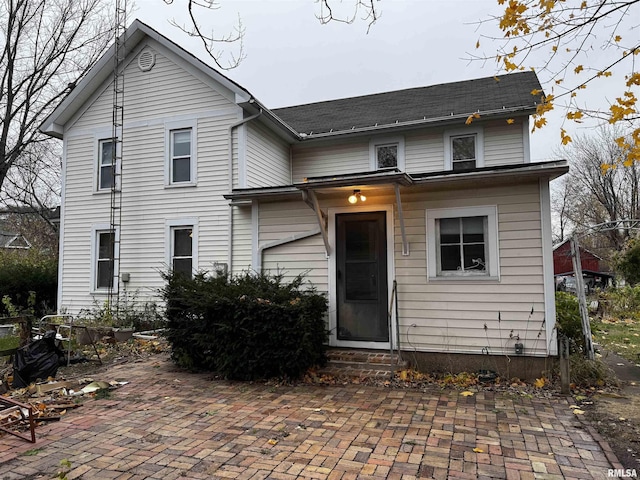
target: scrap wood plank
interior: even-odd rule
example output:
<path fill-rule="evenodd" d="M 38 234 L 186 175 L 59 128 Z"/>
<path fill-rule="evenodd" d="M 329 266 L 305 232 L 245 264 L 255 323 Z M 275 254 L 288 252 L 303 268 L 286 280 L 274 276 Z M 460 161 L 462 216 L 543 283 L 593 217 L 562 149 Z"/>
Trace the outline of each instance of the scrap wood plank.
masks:
<path fill-rule="evenodd" d="M 32 443 L 36 443 L 35 432 L 35 425 L 33 415 L 33 409 L 31 405 L 24 404 L 15 400 L 5 397 L 0 397 L 0 417 L 5 412 L 13 412 L 17 410 L 19 413 L 19 417 L 12 419 L 7 418 L 0 426 L 0 430 Z M 26 423 L 27 428 L 30 435 L 25 434 L 15 428 L 20 426 L 24 427 Z"/>

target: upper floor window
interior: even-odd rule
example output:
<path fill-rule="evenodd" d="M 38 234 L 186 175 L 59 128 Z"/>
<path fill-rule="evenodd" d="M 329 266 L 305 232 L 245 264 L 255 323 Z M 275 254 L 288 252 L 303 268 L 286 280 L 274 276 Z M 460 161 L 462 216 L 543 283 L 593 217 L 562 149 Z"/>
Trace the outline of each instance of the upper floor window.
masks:
<path fill-rule="evenodd" d="M 395 168 L 399 170 L 404 170 L 404 137 L 382 137 L 380 138 L 372 138 L 369 142 L 369 158 L 371 170 L 385 170 Z"/>
<path fill-rule="evenodd" d="M 451 138 L 452 166 L 452 170 L 456 171 L 459 170 L 464 170 L 476 168 L 476 134 L 472 135 L 456 136 Z"/>
<path fill-rule="evenodd" d="M 461 171 L 484 167 L 484 151 L 483 132 L 482 128 L 476 128 L 470 127 L 460 130 L 446 131 L 444 136 L 445 170 Z"/>
<path fill-rule="evenodd" d="M 104 190 L 113 188 L 114 184 L 114 167 L 115 157 L 113 148 L 114 144 L 113 139 L 103 139 L 98 141 L 98 190 Z"/>
<path fill-rule="evenodd" d="M 165 135 L 166 160 L 165 169 L 166 185 L 183 186 L 195 185 L 196 181 L 196 146 L 197 138 L 195 121 L 189 121 L 185 122 L 173 122 L 165 125 L 166 130 Z"/>
<path fill-rule="evenodd" d="M 187 182 L 191 182 L 191 146 L 192 142 L 191 135 L 191 129 L 184 129 L 182 130 L 175 130 L 171 131 L 171 162 L 170 166 L 171 174 L 171 183 Z"/>

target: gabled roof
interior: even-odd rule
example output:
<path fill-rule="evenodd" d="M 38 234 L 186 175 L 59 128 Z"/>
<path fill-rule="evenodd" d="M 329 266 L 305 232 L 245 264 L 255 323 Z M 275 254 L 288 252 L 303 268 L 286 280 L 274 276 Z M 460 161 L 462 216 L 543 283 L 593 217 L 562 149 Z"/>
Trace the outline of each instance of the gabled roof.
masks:
<path fill-rule="evenodd" d="M 433 123 L 458 122 L 477 112 L 483 118 L 527 115 L 534 112 L 540 97 L 532 94 L 532 90 L 541 90 L 540 84 L 534 72 L 524 72 L 382 93 L 307 104 L 270 110 L 262 104 L 242 86 L 225 76 L 143 22 L 135 20 L 126 31 L 125 53 L 129 54 L 148 36 L 226 88 L 235 95 L 234 101 L 250 114 L 261 113 L 261 119 L 277 131 L 291 139 L 301 140 L 359 133 L 375 130 L 387 130 Z M 68 94 L 40 126 L 42 132 L 61 139 L 65 125 L 73 116 L 113 74 L 113 60 L 115 49 L 113 44 L 100 59 Z"/>
<path fill-rule="evenodd" d="M 478 113 L 482 116 L 505 115 L 535 111 L 540 94 L 532 95 L 533 90 L 541 90 L 541 86 L 534 72 L 529 71 L 505 75 L 498 77 L 490 77 L 348 98 L 274 109 L 273 112 L 300 133 L 317 136 L 321 134 L 344 132 L 388 126 L 415 124 L 465 118 L 474 113 Z"/>
<path fill-rule="evenodd" d="M 54 137 L 62 138 L 64 126 L 75 113 L 108 78 L 113 75 L 113 62 L 115 47 L 113 44 L 100 59 L 76 85 L 41 125 L 40 130 Z M 125 56 L 135 49 L 137 45 L 147 37 L 154 39 L 184 60 L 233 92 L 236 96 L 236 102 L 249 102 L 253 97 L 248 91 L 232 80 L 225 76 L 146 24 L 135 19 L 125 32 Z"/>

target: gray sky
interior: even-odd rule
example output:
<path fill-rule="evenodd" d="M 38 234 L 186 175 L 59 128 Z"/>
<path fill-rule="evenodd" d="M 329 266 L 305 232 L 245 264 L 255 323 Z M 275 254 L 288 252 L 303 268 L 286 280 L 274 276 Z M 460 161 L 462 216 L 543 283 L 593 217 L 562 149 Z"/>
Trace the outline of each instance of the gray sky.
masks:
<path fill-rule="evenodd" d="M 200 23 L 223 34 L 230 31 L 240 15 L 245 30 L 244 45 L 246 57 L 238 68 L 223 73 L 245 87 L 269 108 L 320 101 L 489 76 L 499 73 L 494 62 L 468 61 L 468 53 L 495 52 L 496 45 L 480 36 L 501 36 L 495 22 L 488 22 L 481 26 L 477 23 L 501 12 L 496 0 L 385 0 L 378 3 L 382 14 L 380 20 L 367 32 L 367 22 L 357 21 L 351 25 L 336 23 L 321 25 L 316 17 L 320 7 L 312 0 L 219 0 L 220 10 L 201 12 Z M 199 42 L 169 24 L 169 18 L 183 23 L 187 19 L 186 0 L 175 0 L 169 7 L 160 0 L 138 0 L 129 20 L 137 18 L 153 27 L 203 60 L 211 64 Z M 549 125 L 531 135 L 532 161 L 558 158 L 560 120 L 564 112 L 556 111 L 548 116 Z M 566 121 L 564 127 L 570 135 L 587 132 L 586 128 Z M 607 85 L 591 89 L 593 99 L 607 97 Z M 334 0 L 331 5 L 350 8 L 354 0 Z M 620 96 L 621 89 L 611 89 L 609 96 Z M 599 58 L 603 52 L 591 51 L 591 59 Z M 481 48 L 477 51 L 474 44 L 481 39 Z"/>

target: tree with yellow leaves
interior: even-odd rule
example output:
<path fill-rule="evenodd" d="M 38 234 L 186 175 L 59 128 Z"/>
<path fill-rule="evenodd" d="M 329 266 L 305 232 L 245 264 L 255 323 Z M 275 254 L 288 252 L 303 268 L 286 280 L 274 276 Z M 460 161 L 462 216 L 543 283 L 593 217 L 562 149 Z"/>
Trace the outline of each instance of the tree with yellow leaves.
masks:
<path fill-rule="evenodd" d="M 637 91 L 640 84 L 640 76 L 635 61 L 640 51 L 640 38 L 637 32 L 640 15 L 640 0 L 496 0 L 502 14 L 479 20 L 479 24 L 496 24 L 502 33 L 501 37 L 483 37 L 492 41 L 490 53 L 470 55 L 473 60 L 495 60 L 499 68 L 507 72 L 530 69 L 538 73 L 545 90 L 533 91 L 532 94 L 540 96 L 540 101 L 533 119 L 533 131 L 547 125 L 547 115 L 554 110 L 564 109 L 565 121 L 581 123 L 588 118 L 598 119 L 603 123 L 624 125 L 623 130 L 633 132 L 628 136 L 620 136 L 616 140 L 623 153 L 619 162 L 608 168 L 640 162 L 640 114 Z M 334 21 L 351 23 L 359 19 L 368 23 L 370 29 L 381 16 L 381 0 L 353 0 L 346 2 L 351 9 L 341 17 L 333 11 L 336 4 L 344 7 L 341 2 L 329 0 L 315 0 L 321 5 L 319 19 L 323 23 Z M 618 81 L 613 97 L 604 99 L 607 104 L 603 107 L 591 92 L 595 89 L 589 87 L 601 81 Z M 569 144 L 572 140 L 566 129 L 561 126 L 560 139 L 563 145 Z M 476 50 L 480 49 L 484 41 L 478 40 Z M 466 123 L 472 123 L 477 117 L 470 116 Z"/>
<path fill-rule="evenodd" d="M 497 53 L 489 55 L 476 55 L 477 59 L 495 59 L 499 66 L 507 72 L 531 69 L 544 76 L 543 83 L 547 92 L 533 91 L 533 95 L 540 95 L 541 100 L 534 118 L 534 130 L 545 126 L 547 114 L 558 106 L 564 108 L 566 120 L 581 123 L 587 116 L 612 124 L 623 124 L 632 135 L 616 137 L 615 141 L 622 152 L 618 162 L 605 168 L 613 168 L 620 164 L 627 166 L 640 161 L 640 113 L 637 98 L 637 90 L 640 85 L 640 74 L 635 63 L 640 50 L 640 38 L 637 33 L 637 21 L 640 16 L 640 0 L 496 0 L 504 9 L 501 15 L 495 18 L 503 35 Z M 594 98 L 589 96 L 589 87 L 609 77 L 620 78 L 618 94 L 603 108 L 594 104 Z M 561 141 L 565 146 L 572 140 L 564 128 L 560 130 Z M 605 55 L 594 55 L 599 49 Z M 476 48 L 481 46 L 478 40 Z"/>

